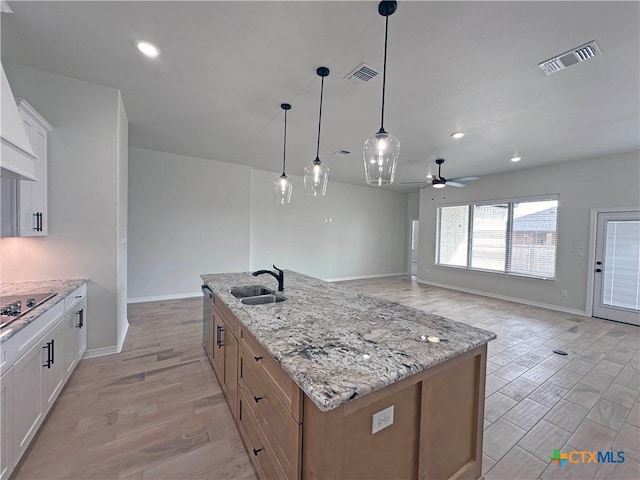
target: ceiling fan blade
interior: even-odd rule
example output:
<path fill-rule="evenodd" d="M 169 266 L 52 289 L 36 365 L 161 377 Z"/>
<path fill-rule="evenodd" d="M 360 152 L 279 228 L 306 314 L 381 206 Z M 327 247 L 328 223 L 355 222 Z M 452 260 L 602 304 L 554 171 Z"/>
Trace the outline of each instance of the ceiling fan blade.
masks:
<path fill-rule="evenodd" d="M 413 182 L 401 182 L 401 184 L 426 184 L 431 182 L 425 181 L 415 181 Z"/>
<path fill-rule="evenodd" d="M 446 185 L 446 186 L 459 187 L 465 187 L 466 185 L 462 183 L 454 182 L 447 180 Z"/>
<path fill-rule="evenodd" d="M 481 177 L 478 176 L 467 176 L 463 177 L 458 177 L 450 179 L 447 181 L 462 182 L 466 182 L 470 181 L 477 180 Z"/>

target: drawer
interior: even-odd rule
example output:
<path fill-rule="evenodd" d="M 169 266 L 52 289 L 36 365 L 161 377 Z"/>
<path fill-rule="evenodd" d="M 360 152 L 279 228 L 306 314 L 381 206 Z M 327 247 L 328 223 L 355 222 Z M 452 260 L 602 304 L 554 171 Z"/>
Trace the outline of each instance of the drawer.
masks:
<path fill-rule="evenodd" d="M 228 308 L 224 303 L 218 296 L 214 294 L 214 314 L 220 316 L 227 325 L 227 326 L 236 338 L 240 337 L 239 336 L 239 323 L 236 317 Z"/>
<path fill-rule="evenodd" d="M 240 391 L 239 402 L 239 425 L 242 436 L 250 458 L 256 469 L 261 480 L 273 479 L 276 480 L 288 478 L 278 463 L 269 444 L 264 435 L 252 410 L 248 406 L 248 401 L 242 391 Z"/>
<path fill-rule="evenodd" d="M 245 348 L 247 356 L 254 359 L 254 363 L 262 367 L 263 371 L 259 374 L 259 378 L 264 379 L 262 383 L 267 387 L 272 389 L 274 395 L 276 395 L 292 416 L 298 423 L 302 423 L 302 395 L 300 389 L 287 373 L 283 370 L 276 360 L 270 355 L 244 327 L 240 328 L 240 345 Z"/>
<path fill-rule="evenodd" d="M 85 283 L 79 287 L 71 293 L 66 297 L 64 303 L 65 313 L 68 313 L 72 308 L 86 297 L 87 291 L 87 284 Z"/>
<path fill-rule="evenodd" d="M 287 478 L 299 478 L 299 473 L 301 446 L 301 425 L 297 423 L 281 400 L 275 393 L 274 386 L 268 378 L 266 382 L 260 375 L 264 375 L 264 369 L 255 360 L 245 347 L 241 347 L 240 354 L 240 375 L 239 384 L 248 402 L 247 408 L 250 408 L 263 432 L 266 436 L 280 464 L 287 474 Z"/>
<path fill-rule="evenodd" d="M 37 319 L 23 328 L 12 337 L 5 341 L 0 347 L 0 372 L 4 373 L 10 367 L 22 356 L 44 337 L 44 335 L 63 317 L 63 302 L 60 301 L 38 317 Z"/>

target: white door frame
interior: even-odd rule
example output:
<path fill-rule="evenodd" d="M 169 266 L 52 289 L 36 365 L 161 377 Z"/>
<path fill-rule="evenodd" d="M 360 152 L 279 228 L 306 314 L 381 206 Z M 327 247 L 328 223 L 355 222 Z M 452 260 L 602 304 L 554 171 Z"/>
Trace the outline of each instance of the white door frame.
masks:
<path fill-rule="evenodd" d="M 585 312 L 587 316 L 592 317 L 593 315 L 593 294 L 595 275 L 595 251 L 596 247 L 597 219 L 599 213 L 619 213 L 636 211 L 640 210 L 640 206 L 635 206 L 631 207 L 619 207 L 597 208 L 592 208 L 590 216 L 589 247 L 587 270 L 587 286 Z"/>

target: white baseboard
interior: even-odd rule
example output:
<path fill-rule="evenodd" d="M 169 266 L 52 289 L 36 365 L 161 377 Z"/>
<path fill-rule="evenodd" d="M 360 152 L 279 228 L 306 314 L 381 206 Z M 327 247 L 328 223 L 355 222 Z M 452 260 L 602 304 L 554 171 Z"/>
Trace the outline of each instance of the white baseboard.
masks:
<path fill-rule="evenodd" d="M 138 303 L 158 301 L 171 300 L 189 298 L 198 297 L 202 297 L 202 291 L 197 291 L 199 292 L 192 293 L 170 294 L 157 296 L 143 297 L 129 298 L 127 301 L 128 304 L 133 304 Z"/>
<path fill-rule="evenodd" d="M 126 322 L 125 327 L 121 333 L 118 339 L 117 348 L 117 353 L 121 353 L 126 337 L 128 331 L 129 325 L 128 319 L 126 319 Z"/>
<path fill-rule="evenodd" d="M 399 273 L 377 274 L 368 275 L 356 276 L 345 277 L 329 278 L 322 279 L 325 281 L 330 282 L 334 282 L 354 280 L 377 278 L 397 276 L 403 276 L 410 275 L 406 272 Z"/>
<path fill-rule="evenodd" d="M 533 301 L 525 299 L 496 294 L 460 287 L 417 279 L 417 283 L 439 287 L 463 292 L 498 299 L 534 306 L 551 310 L 582 316 L 588 316 L 585 311 L 581 310 L 564 307 L 556 305 Z"/>
<path fill-rule="evenodd" d="M 83 356 L 83 359 L 104 356 L 118 353 L 118 348 L 114 345 L 115 346 L 104 347 L 86 350 Z"/>

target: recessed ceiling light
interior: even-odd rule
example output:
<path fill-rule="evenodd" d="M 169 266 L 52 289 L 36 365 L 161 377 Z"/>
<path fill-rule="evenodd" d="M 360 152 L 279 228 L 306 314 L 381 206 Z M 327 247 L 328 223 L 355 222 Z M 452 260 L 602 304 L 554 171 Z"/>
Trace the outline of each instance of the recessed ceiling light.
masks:
<path fill-rule="evenodd" d="M 155 45 L 149 42 L 145 41 L 137 41 L 137 47 L 141 53 L 150 58 L 155 58 L 159 56 L 160 52 L 159 48 Z"/>
<path fill-rule="evenodd" d="M 465 136 L 465 133 L 463 132 L 458 131 L 451 134 L 451 137 L 455 139 L 459 139 Z"/>
<path fill-rule="evenodd" d="M 521 159 L 521 157 L 517 156 L 515 156 L 511 158 L 510 161 L 516 163 L 514 162 L 519 162 Z"/>

